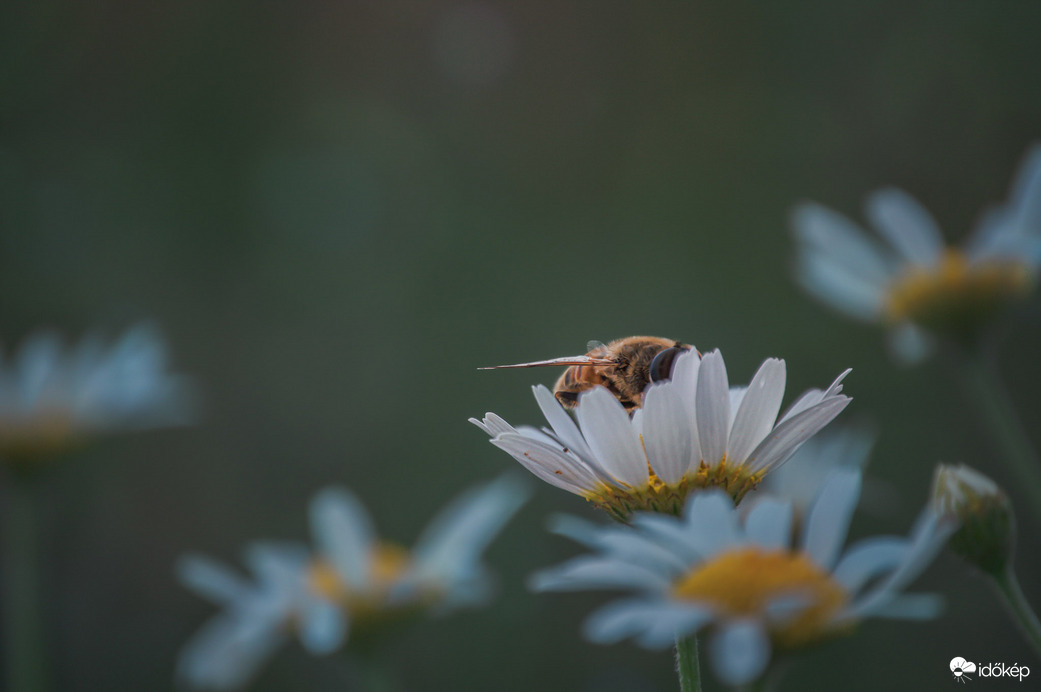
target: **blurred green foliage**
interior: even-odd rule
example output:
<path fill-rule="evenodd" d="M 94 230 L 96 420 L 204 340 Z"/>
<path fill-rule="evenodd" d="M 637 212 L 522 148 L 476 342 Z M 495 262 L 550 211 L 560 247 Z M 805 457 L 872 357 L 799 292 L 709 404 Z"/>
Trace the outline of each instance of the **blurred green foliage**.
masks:
<path fill-rule="evenodd" d="M 868 473 L 889 484 L 885 516 L 860 515 L 853 532 L 904 531 L 924 501 L 935 461 L 966 462 L 1010 485 L 943 362 L 900 371 L 885 356 L 881 332 L 844 321 L 801 295 L 791 279 L 787 212 L 799 199 L 814 199 L 858 217 L 862 198 L 881 184 L 904 187 L 932 210 L 952 239 L 964 236 L 985 206 L 1003 199 L 1020 156 L 1041 134 L 1041 4 L 1020 2 L 579 2 L 80 2 L 43 0 L 0 7 L 0 322 L 5 350 L 41 325 L 73 335 L 98 324 L 116 330 L 143 316 L 162 323 L 179 369 L 199 377 L 207 397 L 201 426 L 107 441 L 51 472 L 46 507 L 50 642 L 58 690 L 168 690 L 177 649 L 212 611 L 173 580 L 173 560 L 188 549 L 231 560 L 254 538 L 306 539 L 305 502 L 322 485 L 342 482 L 362 494 L 386 535 L 407 542 L 462 484 L 496 475 L 513 463 L 465 420 L 491 409 L 518 423 L 540 421 L 528 386 L 557 374 L 527 371 L 476 372 L 477 366 L 581 353 L 586 342 L 646 332 L 722 349 L 735 379 L 747 380 L 765 356 L 788 359 L 790 398 L 852 366 L 846 389 L 856 400 L 842 417 L 872 419 L 882 433 Z M 501 579 L 501 596 L 490 608 L 421 624 L 390 650 L 410 690 L 666 690 L 675 688 L 670 655 L 584 643 L 578 623 L 603 598 L 595 594 L 533 596 L 522 585 L 527 573 L 573 554 L 574 547 L 542 530 L 548 511 L 592 512 L 576 497 L 543 486 L 488 554 Z M 952 656 L 1012 663 L 1033 660 L 983 584 L 946 555 L 920 584 L 948 594 L 949 614 L 928 624 L 868 623 L 856 637 L 831 643 L 791 666 L 787 689 L 924 689 L 944 684 Z M 1037 443 L 1040 323 L 1035 302 L 1003 348 L 1003 371 Z M 293 646 L 258 678 L 256 690 L 336 689 L 340 663 L 310 659 Z M 1029 596 L 1041 603 L 1038 528 L 1023 525 L 1018 570 Z"/>

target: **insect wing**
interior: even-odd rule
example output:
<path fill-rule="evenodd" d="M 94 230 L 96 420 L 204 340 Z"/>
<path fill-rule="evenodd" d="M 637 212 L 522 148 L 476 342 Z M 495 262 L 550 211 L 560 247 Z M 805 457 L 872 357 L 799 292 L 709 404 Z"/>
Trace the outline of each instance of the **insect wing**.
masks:
<path fill-rule="evenodd" d="M 566 366 L 579 365 L 602 366 L 613 365 L 614 361 L 607 358 L 599 358 L 587 356 L 572 356 L 560 358 L 524 363 L 485 367 L 477 368 L 481 370 L 519 368 L 524 368 L 548 366 Z"/>

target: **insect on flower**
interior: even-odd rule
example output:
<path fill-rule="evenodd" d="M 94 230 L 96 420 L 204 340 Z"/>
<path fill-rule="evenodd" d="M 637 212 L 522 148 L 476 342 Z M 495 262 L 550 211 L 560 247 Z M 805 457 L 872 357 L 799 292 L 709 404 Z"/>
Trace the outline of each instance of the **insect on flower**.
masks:
<path fill-rule="evenodd" d="M 591 341 L 587 344 L 588 352 L 584 355 L 509 365 L 495 366 L 481 369 L 521 368 L 551 366 L 569 366 L 556 382 L 552 394 L 564 408 L 573 409 L 578 405 L 579 394 L 599 385 L 605 387 L 620 401 L 627 412 L 631 413 L 642 406 L 644 391 L 649 384 L 669 379 L 673 364 L 679 354 L 694 347 L 672 339 L 644 336 L 634 336 L 615 340 L 606 345 L 598 341 Z"/>

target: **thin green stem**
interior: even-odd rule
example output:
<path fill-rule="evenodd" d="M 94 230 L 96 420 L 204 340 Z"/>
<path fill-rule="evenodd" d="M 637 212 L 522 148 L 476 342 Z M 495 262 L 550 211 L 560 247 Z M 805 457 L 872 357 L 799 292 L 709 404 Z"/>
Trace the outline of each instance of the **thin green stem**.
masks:
<path fill-rule="evenodd" d="M 1003 453 L 1002 457 L 1017 479 L 1017 490 L 1028 495 L 1028 503 L 1037 520 L 1041 522 L 1041 462 L 995 369 L 981 351 L 964 357 L 961 371 L 972 394 Z"/>
<path fill-rule="evenodd" d="M 701 692 L 700 666 L 698 653 L 697 638 L 695 634 L 684 638 L 678 638 L 676 642 L 676 664 L 680 685 L 681 692 Z"/>
<path fill-rule="evenodd" d="M 1031 642 L 1039 654 L 1041 654 L 1041 623 L 1026 598 L 1010 564 L 999 574 L 991 575 L 993 582 L 1009 611 L 1016 621 L 1025 637 Z"/>
<path fill-rule="evenodd" d="M 36 486 L 30 478 L 14 475 L 9 483 L 4 528 L 4 632 L 6 644 L 6 689 L 10 692 L 42 692 L 47 688 L 40 599 L 40 578 L 38 560 Z"/>

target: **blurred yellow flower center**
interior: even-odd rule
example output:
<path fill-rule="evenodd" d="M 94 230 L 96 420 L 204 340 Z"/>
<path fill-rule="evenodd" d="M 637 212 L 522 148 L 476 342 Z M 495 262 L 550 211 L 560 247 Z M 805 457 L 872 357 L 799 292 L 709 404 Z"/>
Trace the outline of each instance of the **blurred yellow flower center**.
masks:
<path fill-rule="evenodd" d="M 948 249 L 937 267 L 914 266 L 890 286 L 885 308 L 886 317 L 893 322 L 910 321 L 938 331 L 961 331 L 975 326 L 1002 306 L 1027 294 L 1033 285 L 1034 277 L 1029 267 L 1019 261 L 994 259 L 983 262 L 972 263 L 961 251 Z"/>
<path fill-rule="evenodd" d="M 410 556 L 407 550 L 397 545 L 386 543 L 378 543 L 374 547 L 370 557 L 370 564 L 367 584 L 362 588 L 346 584 L 333 566 L 325 559 L 318 559 L 311 565 L 309 577 L 310 586 L 313 591 L 326 599 L 340 603 L 356 618 L 376 614 L 384 608 L 384 603 L 387 593 L 404 572 L 410 560 Z"/>
<path fill-rule="evenodd" d="M 673 588 L 676 597 L 708 604 L 729 616 L 760 616 L 772 600 L 788 595 L 807 598 L 807 605 L 786 622 L 772 627 L 771 636 L 776 646 L 783 648 L 803 646 L 828 634 L 831 618 L 846 603 L 847 595 L 844 589 L 803 554 L 786 551 L 767 551 L 757 548 L 739 548 L 724 553 L 701 565 L 678 581 Z"/>
<path fill-rule="evenodd" d="M 729 493 L 737 505 L 747 492 L 757 487 L 764 473 L 749 473 L 744 466 L 729 468 L 725 456 L 720 462 L 710 467 L 702 461 L 696 472 L 689 472 L 677 483 L 667 484 L 658 477 L 648 463 L 648 484 L 638 487 L 615 487 L 604 484 L 583 494 L 586 499 L 620 521 L 627 523 L 635 511 L 649 511 L 677 515 L 681 513 L 687 497 L 693 491 L 705 488 L 718 487 Z"/>
<path fill-rule="evenodd" d="M 6 418 L 0 415 L 0 459 L 17 463 L 60 452 L 76 445 L 78 441 L 71 414 L 64 410 L 40 411 L 34 415 Z"/>

